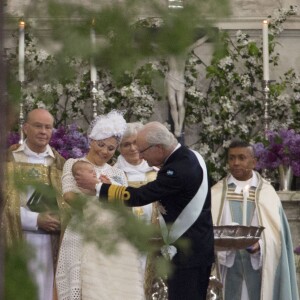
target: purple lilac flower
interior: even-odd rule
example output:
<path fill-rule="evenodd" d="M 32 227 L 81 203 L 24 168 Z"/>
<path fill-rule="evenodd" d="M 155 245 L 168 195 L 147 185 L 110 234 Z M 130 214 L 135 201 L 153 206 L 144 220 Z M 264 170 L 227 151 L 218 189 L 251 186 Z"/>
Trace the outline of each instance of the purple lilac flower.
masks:
<path fill-rule="evenodd" d="M 87 153 L 88 149 L 88 140 L 86 134 L 83 134 L 76 124 L 72 124 L 67 126 L 61 126 L 54 130 L 50 144 L 52 146 L 66 159 L 71 158 L 78 158 L 83 156 Z"/>
<path fill-rule="evenodd" d="M 74 158 L 79 158 L 83 156 L 84 155 L 81 149 L 77 147 L 74 147 L 72 151 L 73 157 Z"/>
<path fill-rule="evenodd" d="M 268 131 L 266 135 L 267 135 L 267 140 L 262 143 L 258 143 L 254 145 L 255 152 L 258 162 L 256 168 L 259 170 L 266 168 L 267 169 L 272 169 L 276 168 L 280 165 L 291 166 L 294 174 L 297 176 L 300 176 L 300 134 L 297 134 L 294 130 L 282 129 L 277 132 L 275 131 Z"/>
<path fill-rule="evenodd" d="M 7 137 L 7 143 L 8 147 L 14 144 L 18 144 L 18 143 L 20 139 L 20 134 L 17 132 L 9 132 L 8 136 Z"/>
<path fill-rule="evenodd" d="M 263 143 L 259 142 L 260 143 L 257 143 L 253 145 L 254 151 L 256 156 L 260 157 L 265 150 Z"/>
<path fill-rule="evenodd" d="M 300 255 L 300 245 L 298 246 L 294 249 L 294 252 L 296 255 Z"/>
<path fill-rule="evenodd" d="M 60 155 L 66 159 L 71 158 L 71 156 L 70 156 L 68 151 L 63 149 L 56 149 L 60 154 Z"/>

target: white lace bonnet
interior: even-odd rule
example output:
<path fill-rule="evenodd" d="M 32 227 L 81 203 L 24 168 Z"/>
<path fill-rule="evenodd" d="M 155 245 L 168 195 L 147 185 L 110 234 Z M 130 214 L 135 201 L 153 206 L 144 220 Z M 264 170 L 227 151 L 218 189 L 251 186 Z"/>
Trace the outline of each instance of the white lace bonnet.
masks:
<path fill-rule="evenodd" d="M 93 121 L 90 126 L 90 132 L 88 136 L 90 139 L 97 140 L 102 140 L 113 136 L 117 138 L 120 141 L 126 129 L 127 124 L 123 116 L 123 113 L 119 111 L 114 110 L 105 115 L 100 115 L 96 117 Z"/>

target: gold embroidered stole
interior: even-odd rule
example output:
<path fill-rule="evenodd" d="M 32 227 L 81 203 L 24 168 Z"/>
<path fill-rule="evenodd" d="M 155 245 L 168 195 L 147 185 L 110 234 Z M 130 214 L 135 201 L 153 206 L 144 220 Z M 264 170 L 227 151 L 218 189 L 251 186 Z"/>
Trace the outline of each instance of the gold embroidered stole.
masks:
<path fill-rule="evenodd" d="M 22 240 L 22 231 L 20 215 L 20 206 L 26 206 L 27 200 L 22 192 L 22 188 L 26 185 L 36 184 L 40 183 L 48 186 L 54 189 L 61 222 L 61 231 L 64 230 L 70 214 L 70 206 L 63 201 L 61 185 L 61 180 L 62 170 L 65 159 L 58 154 L 54 149 L 52 149 L 55 155 L 55 160 L 51 166 L 47 166 L 40 164 L 35 164 L 15 162 L 12 153 L 8 152 L 6 167 L 6 175 L 4 185 L 4 207 L 1 228 L 5 238 L 6 247 L 11 247 Z M 51 237 L 53 247 L 54 261 L 54 266 L 56 261 L 58 251 L 59 239 L 59 235 L 54 233 Z"/>
<path fill-rule="evenodd" d="M 150 171 L 146 173 L 146 180 L 142 181 L 128 181 L 128 185 L 131 187 L 133 187 L 137 188 L 146 184 L 156 179 L 157 173 L 156 171 Z M 136 216 L 139 217 L 143 215 L 144 213 L 144 211 L 142 207 L 133 207 L 133 211 Z M 151 220 L 154 218 L 156 217 L 154 215 L 153 217 L 154 211 L 153 209 Z M 153 207 L 154 209 L 154 204 Z"/>

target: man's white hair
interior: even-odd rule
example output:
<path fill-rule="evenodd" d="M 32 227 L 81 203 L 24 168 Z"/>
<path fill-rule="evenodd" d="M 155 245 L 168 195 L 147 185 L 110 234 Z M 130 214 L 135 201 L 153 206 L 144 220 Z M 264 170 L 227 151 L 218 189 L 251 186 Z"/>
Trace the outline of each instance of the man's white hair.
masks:
<path fill-rule="evenodd" d="M 145 133 L 145 138 L 147 142 L 151 145 L 162 145 L 165 149 L 169 149 L 175 146 L 178 142 L 174 135 L 162 124 L 159 122 L 154 121 L 149 123 L 145 125 L 143 130 Z"/>

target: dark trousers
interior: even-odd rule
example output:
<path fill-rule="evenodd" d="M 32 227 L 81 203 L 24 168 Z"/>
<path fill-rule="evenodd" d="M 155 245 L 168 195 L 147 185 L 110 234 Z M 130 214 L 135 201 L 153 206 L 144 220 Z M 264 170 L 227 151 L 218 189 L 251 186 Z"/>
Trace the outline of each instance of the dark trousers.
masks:
<path fill-rule="evenodd" d="M 184 269 L 180 268 L 176 268 L 169 277 L 168 282 L 168 300 L 205 300 L 206 298 L 207 290 L 209 282 L 209 278 L 211 273 L 211 266 L 204 267 L 186 268 Z"/>

